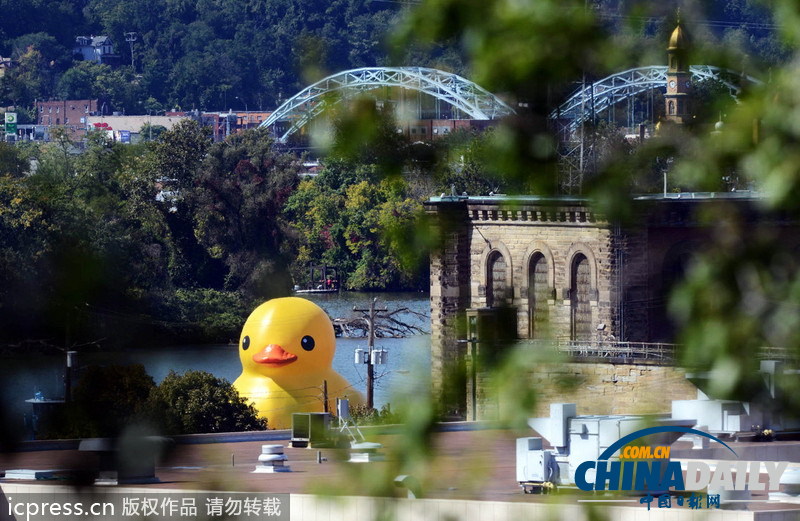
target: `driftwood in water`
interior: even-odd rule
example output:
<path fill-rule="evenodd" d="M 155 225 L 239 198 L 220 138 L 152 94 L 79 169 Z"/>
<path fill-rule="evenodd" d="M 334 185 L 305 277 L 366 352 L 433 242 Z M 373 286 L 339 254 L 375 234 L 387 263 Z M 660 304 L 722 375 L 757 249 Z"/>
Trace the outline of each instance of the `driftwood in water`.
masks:
<path fill-rule="evenodd" d="M 427 315 L 412 310 L 406 307 L 390 311 L 376 311 L 375 332 L 375 338 L 402 338 L 413 335 L 428 333 L 423 328 L 405 319 L 402 315 L 407 314 L 420 319 L 427 320 Z M 337 318 L 333 320 L 334 328 L 338 336 L 357 338 L 363 338 L 368 336 L 368 324 L 366 318 L 354 314 L 345 318 Z"/>

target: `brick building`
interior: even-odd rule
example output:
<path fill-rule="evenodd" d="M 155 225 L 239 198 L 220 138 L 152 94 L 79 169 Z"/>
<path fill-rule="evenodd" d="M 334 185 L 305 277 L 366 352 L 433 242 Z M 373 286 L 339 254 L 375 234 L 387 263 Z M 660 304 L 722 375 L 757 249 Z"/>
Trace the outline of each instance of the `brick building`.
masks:
<path fill-rule="evenodd" d="M 411 139 L 417 141 L 430 141 L 460 130 L 469 131 L 483 131 L 498 124 L 498 120 L 445 119 L 428 119 L 424 120 L 416 120 L 401 122 L 398 125 L 405 135 Z"/>
<path fill-rule="evenodd" d="M 69 129 L 72 139 L 79 139 L 85 136 L 89 117 L 98 114 L 101 108 L 100 100 L 95 99 L 81 100 L 43 101 L 38 101 L 36 107 L 38 112 L 37 121 L 37 125 L 46 126 L 63 126 Z"/>
<path fill-rule="evenodd" d="M 166 116 L 171 117 L 187 117 L 195 120 L 202 125 L 210 128 L 213 141 L 222 141 L 228 136 L 249 129 L 257 128 L 264 121 L 269 118 L 271 112 L 255 111 L 201 112 L 196 110 L 194 111 L 170 111 L 166 112 Z"/>

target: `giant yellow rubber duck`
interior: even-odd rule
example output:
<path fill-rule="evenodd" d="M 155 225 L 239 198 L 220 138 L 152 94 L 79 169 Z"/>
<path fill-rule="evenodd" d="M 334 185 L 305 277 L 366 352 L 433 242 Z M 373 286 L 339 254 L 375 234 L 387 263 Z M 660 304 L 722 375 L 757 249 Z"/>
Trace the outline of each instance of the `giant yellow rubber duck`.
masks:
<path fill-rule="evenodd" d="M 331 411 L 335 406 L 336 397 L 350 399 L 351 405 L 362 404 L 363 397 L 339 374 L 331 368 L 335 350 L 335 336 L 332 324 L 325 311 L 311 301 L 296 297 L 287 297 L 270 300 L 257 307 L 246 320 L 239 342 L 239 354 L 243 370 L 233 385 L 248 402 L 253 402 L 260 416 L 267 418 L 269 428 L 291 428 L 291 414 L 295 412 L 322 412 L 324 408 L 322 397 L 323 382 L 327 381 L 328 394 Z"/>

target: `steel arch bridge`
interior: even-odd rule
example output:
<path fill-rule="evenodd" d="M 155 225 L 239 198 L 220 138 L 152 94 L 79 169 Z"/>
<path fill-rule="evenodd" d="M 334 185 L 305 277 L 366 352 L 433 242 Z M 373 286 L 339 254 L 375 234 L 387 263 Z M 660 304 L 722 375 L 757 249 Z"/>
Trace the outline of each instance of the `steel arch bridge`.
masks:
<path fill-rule="evenodd" d="M 565 119 L 569 121 L 566 128 L 573 133 L 583 121 L 589 117 L 592 112 L 599 113 L 624 100 L 649 90 L 666 86 L 668 66 L 649 66 L 626 70 L 609 76 L 577 90 L 549 116 L 553 119 Z M 694 80 L 716 79 L 729 88 L 732 96 L 736 96 L 741 88 L 733 79 L 759 84 L 761 81 L 750 76 L 740 75 L 732 71 L 709 65 L 690 66 L 690 74 Z M 593 110 L 586 106 L 593 103 Z"/>
<path fill-rule="evenodd" d="M 417 91 L 434 97 L 467 114 L 470 118 L 480 120 L 491 120 L 514 114 L 514 110 L 494 95 L 476 84 L 460 76 L 435 69 L 418 67 L 377 67 L 350 70 L 337 73 L 321 80 L 307 87 L 286 101 L 258 127 L 269 128 L 279 121 L 290 121 L 292 125 L 277 139 L 282 142 L 330 106 L 327 94 L 342 91 L 363 92 L 382 87 L 399 87 Z"/>

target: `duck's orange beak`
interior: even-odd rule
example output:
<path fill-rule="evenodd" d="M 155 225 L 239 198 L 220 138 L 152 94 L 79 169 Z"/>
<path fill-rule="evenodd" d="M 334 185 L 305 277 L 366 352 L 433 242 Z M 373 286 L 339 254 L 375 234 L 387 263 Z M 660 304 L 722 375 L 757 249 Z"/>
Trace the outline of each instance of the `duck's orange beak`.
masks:
<path fill-rule="evenodd" d="M 280 367 L 291 363 L 297 360 L 297 356 L 282 349 L 280 345 L 274 344 L 270 344 L 260 352 L 254 354 L 252 358 L 256 363 L 263 364 L 274 367 Z"/>

